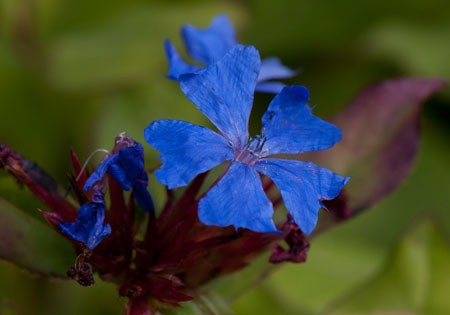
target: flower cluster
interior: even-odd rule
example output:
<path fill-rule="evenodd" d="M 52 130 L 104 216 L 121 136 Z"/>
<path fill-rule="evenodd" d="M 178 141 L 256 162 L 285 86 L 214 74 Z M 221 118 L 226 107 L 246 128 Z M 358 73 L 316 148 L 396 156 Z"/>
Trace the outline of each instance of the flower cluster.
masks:
<path fill-rule="evenodd" d="M 238 43 L 236 37 L 235 31 L 231 22 L 226 15 L 219 15 L 213 19 L 209 27 L 205 30 L 199 29 L 191 25 L 185 25 L 181 31 L 183 40 L 189 55 L 195 60 L 206 65 L 213 64 L 217 62 Z M 296 75 L 298 71 L 290 69 L 282 64 L 278 58 L 274 57 L 263 59 L 257 77 L 257 82 L 256 91 L 270 93 L 278 93 L 286 86 L 282 83 L 277 81 L 270 81 L 276 79 L 283 79 L 290 78 Z M 183 74 L 196 73 L 200 72 L 205 69 L 196 65 L 186 63 L 180 56 L 169 40 L 165 40 L 165 49 L 169 65 L 169 69 L 168 78 L 175 80 L 180 80 Z"/>
<path fill-rule="evenodd" d="M 269 177 L 279 189 L 286 206 L 296 224 L 309 235 L 317 224 L 319 207 L 324 207 L 321 201 L 335 198 L 349 179 L 308 162 L 269 157 L 278 154 L 297 154 L 311 151 L 328 149 L 341 139 L 341 133 L 338 128 L 313 115 L 307 103 L 309 99 L 308 90 L 302 86 L 285 87 L 274 97 L 262 119 L 262 127 L 260 135 L 249 138 L 248 123 L 253 101 L 253 95 L 258 85 L 267 78 L 278 78 L 291 76 L 293 72 L 272 59 L 261 62 L 259 53 L 254 47 L 237 44 L 233 28 L 228 18 L 222 15 L 215 18 L 208 29 L 201 30 L 189 25 L 182 28 L 182 32 L 188 52 L 194 58 L 208 65 L 204 68 L 188 65 L 182 61 L 169 41 L 165 42 L 169 63 L 169 77 L 178 80 L 182 91 L 217 128 L 220 133 L 184 121 L 174 120 L 160 120 L 152 122 L 145 130 L 145 139 L 152 146 L 161 152 L 162 167 L 154 173 L 158 181 L 171 189 L 185 186 L 197 176 L 226 161 L 231 161 L 225 174 L 198 202 L 198 217 L 203 224 L 223 227 L 230 226 L 266 233 L 279 233 L 273 219 L 273 205 L 264 192 L 259 173 Z M 144 210 L 154 211 L 152 200 L 146 188 L 148 180 L 144 167 L 143 147 L 130 138 L 121 135 L 116 138 L 113 154 L 106 155 L 104 160 L 87 180 L 83 188 L 85 192 L 92 190 L 92 200 L 81 205 L 76 222 L 60 223 L 61 230 L 75 240 L 83 242 L 92 251 L 103 238 L 111 234 L 111 227 L 104 223 L 105 204 L 102 190 L 105 186 L 104 180 L 106 172 L 125 190 L 133 189 L 133 196 Z"/>
<path fill-rule="evenodd" d="M 222 178 L 199 202 L 198 216 L 204 224 L 222 226 L 232 225 L 236 228 L 247 228 L 257 232 L 277 232 L 276 226 L 272 220 L 273 212 L 272 204 L 265 194 L 257 171 L 269 177 L 279 188 L 287 209 L 304 232 L 310 235 L 316 224 L 321 201 L 335 198 L 348 180 L 326 169 L 320 168 L 309 162 L 271 158 L 269 156 L 280 154 L 296 154 L 310 151 L 328 149 L 341 139 L 341 133 L 339 129 L 313 115 L 307 104 L 309 99 L 308 90 L 301 86 L 285 87 L 272 101 L 263 117 L 261 134 L 249 139 L 248 123 L 253 101 L 253 96 L 261 65 L 258 51 L 253 46 L 244 46 L 237 44 L 217 62 L 209 65 L 201 72 L 182 76 L 180 80 L 181 89 L 200 111 L 212 121 L 220 133 L 182 121 L 170 120 L 161 120 L 153 122 L 145 131 L 145 138 L 148 143 L 162 153 L 163 167 L 155 173 L 158 181 L 172 188 L 186 185 L 197 175 L 206 171 L 225 161 L 231 161 L 229 168 Z"/>
<path fill-rule="evenodd" d="M 119 283 L 119 293 L 130 298 L 130 308 L 138 309 L 150 299 L 174 305 L 191 299 L 190 292 L 208 281 L 242 268 L 271 244 L 284 239 L 290 247 L 286 250 L 278 244 L 274 247 L 270 261 L 276 264 L 285 261 L 304 262 L 309 245 L 306 238 L 316 227 L 319 208 L 324 208 L 323 202 L 337 197 L 349 179 L 308 162 L 298 160 L 298 154 L 330 148 L 341 139 L 341 131 L 335 126 L 313 115 L 308 103 L 310 94 L 304 86 L 289 86 L 268 80 L 292 77 L 297 72 L 284 67 L 277 58 L 261 59 L 256 48 L 238 44 L 233 28 L 228 18 L 222 15 L 215 18 L 208 29 L 201 30 L 191 26 L 183 27 L 182 34 L 189 55 L 206 65 L 202 67 L 190 65 L 183 61 L 168 40 L 165 44 L 169 65 L 169 78 L 177 81 L 183 93 L 216 127 L 218 131 L 179 120 L 160 120 L 152 122 L 144 131 L 146 142 L 161 153 L 162 166 L 154 172 L 158 181 L 169 188 L 167 203 L 157 216 L 148 188 L 148 172 L 144 166 L 143 146 L 124 134 L 116 137 L 113 150 L 105 156 L 102 163 L 89 175 L 72 151 L 72 157 L 75 173 L 70 176 L 71 188 L 78 203 L 77 207 L 45 184 L 48 176 L 29 171 L 26 160 L 6 146 L 0 148 L 1 165 L 31 189 L 53 212 L 41 212 L 54 228 L 72 242 L 78 253 L 75 265 L 67 273 L 82 285 L 93 284 L 92 270 L 97 271 L 102 278 Z M 277 93 L 263 116 L 260 134 L 250 138 L 248 127 L 255 91 Z M 228 163 L 227 171 L 199 197 L 207 172 L 222 163 Z M 274 210 L 282 199 L 289 214 L 286 222 L 273 222 Z M 146 226 L 134 217 L 136 208 L 142 208 L 146 214 Z M 170 190 L 188 186 L 178 201 Z M 130 191 L 128 202 L 123 191 Z M 279 193 L 272 189 L 277 186 Z M 109 202 L 104 201 L 109 194 Z"/>

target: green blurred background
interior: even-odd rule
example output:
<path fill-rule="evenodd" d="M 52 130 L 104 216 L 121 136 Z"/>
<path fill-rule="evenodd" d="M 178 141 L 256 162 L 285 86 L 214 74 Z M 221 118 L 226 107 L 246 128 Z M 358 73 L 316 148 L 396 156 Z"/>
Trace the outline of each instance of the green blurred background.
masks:
<path fill-rule="evenodd" d="M 123 131 L 143 143 L 143 129 L 153 120 L 161 118 L 183 119 L 200 124 L 209 124 L 182 94 L 177 84 L 164 78 L 167 69 L 162 42 L 167 37 L 183 52 L 179 29 L 185 22 L 205 28 L 213 16 L 220 13 L 228 13 L 237 29 L 240 42 L 255 45 L 263 57 L 276 56 L 292 68 L 301 68 L 303 73 L 288 82 L 308 86 L 318 116 L 329 116 L 344 106 L 365 85 L 398 76 L 439 76 L 450 80 L 450 2 L 446 0 L 372 1 L 340 0 L 303 1 L 299 0 L 198 1 L 24 0 L 0 0 L 0 140 L 39 164 L 64 185 L 69 169 L 69 148 L 73 147 L 83 161 L 96 148 L 111 148 L 114 136 Z M 397 191 L 368 212 L 313 240 L 306 265 L 283 265 L 263 281 L 245 288 L 251 279 L 252 269 L 214 285 L 227 298 L 237 298 L 231 308 L 238 314 L 278 314 L 357 313 L 450 314 L 450 256 L 449 245 L 450 219 L 450 199 L 448 179 L 450 174 L 449 134 L 450 93 L 448 89 L 427 102 L 424 113 L 422 145 L 412 174 Z M 122 314 L 124 300 L 118 297 L 114 286 L 97 281 L 96 285 L 85 289 L 72 281 L 47 280 L 31 276 L 6 262 L 0 262 L 0 314 Z M 0 172 L 0 195 L 37 217 L 36 207 L 42 207 L 26 190 L 20 190 L 14 181 Z M 267 95 L 257 95 L 253 120 L 255 128 L 271 97 Z M 163 202 L 162 187 L 152 179 L 151 189 L 157 205 Z M 148 166 L 154 165 L 158 153 L 145 146 Z M 268 268 L 263 259 L 259 260 L 252 270 Z"/>

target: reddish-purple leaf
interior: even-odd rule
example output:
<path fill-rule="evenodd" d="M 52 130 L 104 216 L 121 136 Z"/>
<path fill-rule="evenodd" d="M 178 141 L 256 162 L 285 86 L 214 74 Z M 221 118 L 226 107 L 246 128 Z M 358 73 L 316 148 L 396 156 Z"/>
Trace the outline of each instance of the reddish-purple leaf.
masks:
<path fill-rule="evenodd" d="M 72 221 L 76 219 L 77 208 L 57 192 L 57 185 L 51 177 L 37 165 L 24 158 L 4 144 L 0 144 L 0 168 L 3 168 L 29 188 L 33 194 L 43 202 L 51 209 L 62 216 L 67 221 Z"/>
<path fill-rule="evenodd" d="M 407 78 L 386 81 L 366 88 L 342 111 L 329 120 L 342 129 L 343 139 L 330 150 L 315 152 L 307 155 L 305 158 L 341 174 L 352 177 L 345 190 L 353 214 L 370 207 L 398 187 L 409 173 L 419 147 L 420 133 L 420 118 L 423 104 L 430 96 L 444 88 L 447 84 L 443 80 L 435 79 L 418 79 Z"/>

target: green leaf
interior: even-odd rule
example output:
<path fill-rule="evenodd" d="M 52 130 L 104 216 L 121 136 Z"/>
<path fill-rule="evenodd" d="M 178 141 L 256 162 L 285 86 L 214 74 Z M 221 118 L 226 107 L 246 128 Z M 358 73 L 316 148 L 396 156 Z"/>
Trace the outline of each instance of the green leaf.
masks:
<path fill-rule="evenodd" d="M 301 314 L 319 313 L 328 302 L 357 286 L 369 276 L 376 272 L 384 257 L 382 249 L 372 244 L 362 243 L 354 237 L 347 238 L 335 233 L 340 229 L 335 229 L 330 233 L 326 233 L 313 240 L 306 263 L 300 264 L 285 264 L 277 269 L 266 262 L 266 268 L 272 267 L 272 274 L 263 282 L 259 282 L 260 286 L 253 289 L 248 284 L 247 291 L 241 291 L 241 296 L 236 299 L 233 308 L 238 313 L 251 313 L 250 308 L 255 314 L 270 308 L 283 310 L 282 314 L 298 314 L 302 310 Z M 250 301 L 259 297 L 265 296 L 264 301 L 265 306 L 262 310 L 256 305 L 252 306 Z M 236 284 L 229 283 L 229 285 L 239 286 L 239 277 L 236 277 Z M 253 286 L 258 283 L 253 282 Z"/>
<path fill-rule="evenodd" d="M 330 120 L 342 130 L 342 140 L 329 150 L 314 152 L 301 157 L 307 160 L 311 160 L 336 172 L 353 177 L 345 189 L 348 195 L 352 210 L 361 211 L 377 203 L 399 186 L 408 175 L 412 166 L 419 148 L 420 134 L 420 126 L 422 107 L 427 99 L 447 86 L 445 81 L 438 79 L 429 79 L 405 78 L 404 79 L 388 80 L 368 87 L 361 91 L 346 108 Z"/>
<path fill-rule="evenodd" d="M 316 314 L 320 313 L 333 314 L 353 314 L 411 312 L 422 314 L 447 314 L 450 310 L 450 305 L 447 295 L 450 289 L 450 247 L 443 233 L 426 220 L 398 241 L 388 256 L 383 254 L 383 250 L 374 246 L 367 246 L 367 242 L 360 243 L 357 239 L 347 241 L 347 246 L 333 241 L 333 237 L 327 237 L 333 233 L 325 234 L 316 241 L 307 264 L 297 265 L 286 265 L 277 271 L 261 285 L 243 295 L 233 303 L 232 308 L 239 314 L 257 313 L 262 314 Z"/>
<path fill-rule="evenodd" d="M 1 198 L 0 199 L 0 258 L 8 261 L 28 271 L 42 276 L 61 277 L 65 277 L 66 272 L 73 263 L 75 256 L 71 244 L 55 232 L 47 225 L 33 218 Z"/>
<path fill-rule="evenodd" d="M 448 298 L 448 294 L 450 291 L 450 248 L 448 239 L 444 239 L 442 234 L 437 231 L 434 231 L 431 241 L 431 251 L 429 254 L 429 259 L 431 263 L 431 268 L 432 268 L 428 284 L 428 292 L 426 292 L 426 300 L 424 304 L 424 309 L 427 314 L 446 314 L 450 313 L 450 303 Z"/>
<path fill-rule="evenodd" d="M 22 211 L 34 218 L 43 222 L 45 222 L 45 220 L 41 214 L 35 209 L 39 208 L 45 210 L 47 209 L 44 203 L 39 200 L 29 189 L 22 184 L 17 181 L 17 179 L 12 176 L 8 173 L 1 169 L 0 174 L 0 196 L 5 200 L 3 201 L 8 202 L 18 208 Z"/>
<path fill-rule="evenodd" d="M 433 225 L 428 222 L 420 225 L 399 242 L 395 247 L 388 258 L 385 267 L 375 278 L 346 296 L 346 298 L 335 304 L 332 314 L 353 314 L 386 312 L 414 312 L 424 314 L 448 314 L 450 310 L 450 302 L 447 297 L 450 289 L 450 248 L 443 236 Z"/>

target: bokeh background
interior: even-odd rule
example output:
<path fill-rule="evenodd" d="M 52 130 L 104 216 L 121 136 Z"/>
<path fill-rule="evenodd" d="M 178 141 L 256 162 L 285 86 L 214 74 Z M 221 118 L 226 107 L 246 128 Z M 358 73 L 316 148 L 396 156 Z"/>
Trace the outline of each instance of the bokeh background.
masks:
<path fill-rule="evenodd" d="M 83 161 L 95 148 L 111 148 L 114 136 L 123 131 L 143 143 L 143 129 L 153 120 L 161 118 L 183 119 L 199 124 L 209 124 L 181 92 L 177 84 L 164 78 L 167 69 L 162 42 L 167 37 L 183 52 L 179 29 L 185 22 L 206 28 L 213 15 L 226 12 L 235 24 L 240 42 L 255 45 L 263 57 L 276 56 L 292 68 L 302 68 L 302 74 L 287 82 L 308 86 L 317 115 L 324 117 L 331 115 L 347 104 L 360 88 L 394 76 L 439 76 L 450 80 L 450 2 L 443 0 L 376 1 L 334 0 L 309 1 L 295 0 L 200 1 L 22 0 L 0 0 L 0 140 L 43 167 L 63 185 L 67 185 L 66 174 L 70 170 L 69 149 L 73 147 Z M 228 299 L 234 299 L 231 309 L 239 314 L 306 314 L 329 313 L 450 314 L 450 253 L 449 249 L 450 209 L 449 177 L 450 173 L 450 93 L 448 88 L 427 102 L 424 112 L 422 145 L 411 175 L 396 192 L 365 213 L 314 240 L 305 265 L 282 265 L 263 281 L 253 282 L 252 271 L 266 268 L 263 257 L 249 270 L 213 285 Z M 0 262 L 0 314 L 122 314 L 124 300 L 118 297 L 114 286 L 98 281 L 93 287 L 83 288 L 73 281 L 47 280 L 32 276 L 5 262 Z M 36 208 L 43 206 L 4 173 L 0 171 L 0 195 L 38 218 Z M 272 96 L 267 95 L 257 95 L 253 120 L 255 127 Z M 151 184 L 152 194 L 159 205 L 163 202 L 162 187 L 153 180 Z M 154 165 L 158 153 L 145 146 L 148 166 Z"/>

